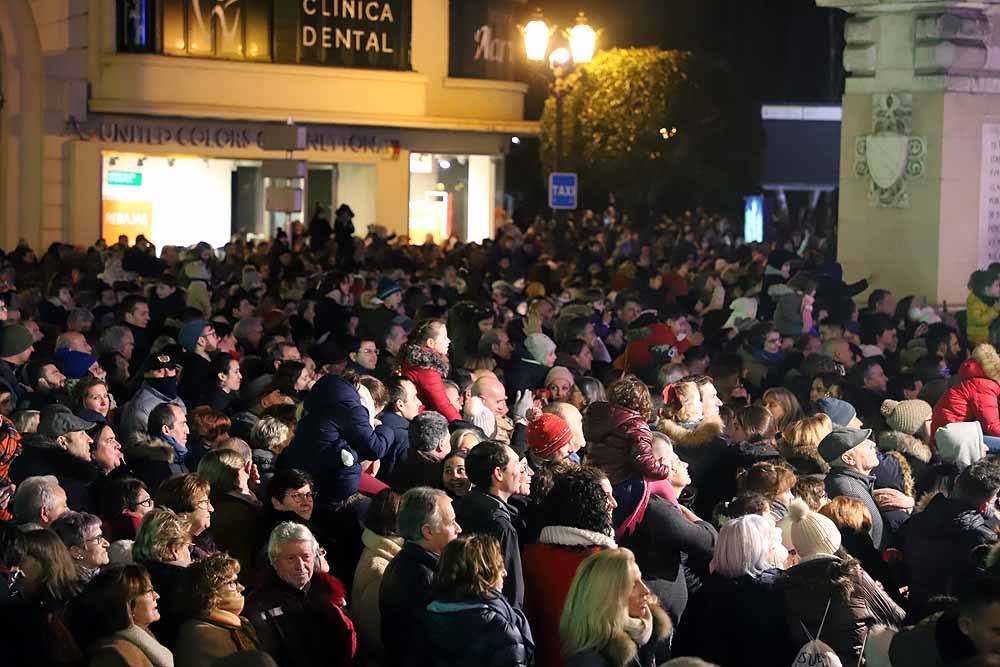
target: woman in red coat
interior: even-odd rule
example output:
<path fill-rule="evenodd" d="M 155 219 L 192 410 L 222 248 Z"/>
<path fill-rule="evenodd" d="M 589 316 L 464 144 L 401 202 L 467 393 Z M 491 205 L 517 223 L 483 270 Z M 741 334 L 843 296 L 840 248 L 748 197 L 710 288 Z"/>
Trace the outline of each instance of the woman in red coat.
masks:
<path fill-rule="evenodd" d="M 961 366 L 959 372 L 961 380 L 957 385 L 946 390 L 933 409 L 931 428 L 932 442 L 937 429 L 950 423 L 970 421 L 979 421 L 986 436 L 1000 436 L 1000 413 L 998 413 L 998 396 L 1000 396 L 1000 356 L 991 344 L 981 344 L 976 347 L 970 357 Z"/>
<path fill-rule="evenodd" d="M 524 611 L 529 620 L 536 645 L 536 664 L 548 667 L 562 667 L 565 663 L 559 640 L 559 625 L 566 596 L 579 564 L 593 553 L 616 546 L 612 533 L 611 513 L 615 505 L 607 476 L 597 468 L 586 466 L 574 466 L 557 473 L 552 490 L 542 501 L 540 509 L 546 525 L 542 530 L 538 542 L 525 547 L 522 556 L 522 568 L 525 584 Z"/>
<path fill-rule="evenodd" d="M 439 319 L 430 319 L 419 324 L 410 337 L 410 342 L 401 349 L 399 374 L 412 381 L 416 387 L 417 394 L 426 409 L 441 413 L 450 422 L 462 419 L 459 412 L 448 398 L 442 381 L 449 373 L 448 351 L 451 343 L 447 333 L 446 323 Z"/>

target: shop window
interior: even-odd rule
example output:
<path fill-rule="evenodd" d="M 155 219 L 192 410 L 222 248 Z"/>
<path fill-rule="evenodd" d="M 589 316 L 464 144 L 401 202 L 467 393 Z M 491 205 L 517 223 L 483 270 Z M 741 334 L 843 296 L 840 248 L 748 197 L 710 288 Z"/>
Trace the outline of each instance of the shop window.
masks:
<path fill-rule="evenodd" d="M 170 55 L 208 57 L 242 60 L 269 61 L 271 56 L 270 43 L 270 23 L 271 3 L 265 0 L 160 0 L 162 4 L 162 53 Z"/>
<path fill-rule="evenodd" d="M 152 50 L 152 28 L 155 15 L 155 8 L 152 0 L 117 0 L 116 27 L 118 50 L 126 52 L 146 52 Z"/>
<path fill-rule="evenodd" d="M 421 244 L 429 238 L 438 243 L 452 236 L 462 241 L 479 242 L 492 236 L 494 232 L 498 165 L 502 163 L 500 156 L 480 155 L 455 155 L 410 153 L 409 236 L 414 243 Z"/>

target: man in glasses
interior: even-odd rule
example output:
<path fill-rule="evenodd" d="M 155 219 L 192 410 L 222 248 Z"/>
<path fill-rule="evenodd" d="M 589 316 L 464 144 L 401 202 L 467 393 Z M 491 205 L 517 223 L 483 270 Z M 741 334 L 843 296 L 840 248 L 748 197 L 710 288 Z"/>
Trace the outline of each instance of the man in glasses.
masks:
<path fill-rule="evenodd" d="M 193 407 L 204 403 L 208 392 L 215 388 L 216 382 L 212 377 L 211 355 L 218 350 L 219 338 L 212 324 L 205 320 L 195 320 L 184 325 L 179 332 L 177 341 L 185 349 L 180 361 L 184 370 L 179 387 L 179 394 L 186 404 Z"/>

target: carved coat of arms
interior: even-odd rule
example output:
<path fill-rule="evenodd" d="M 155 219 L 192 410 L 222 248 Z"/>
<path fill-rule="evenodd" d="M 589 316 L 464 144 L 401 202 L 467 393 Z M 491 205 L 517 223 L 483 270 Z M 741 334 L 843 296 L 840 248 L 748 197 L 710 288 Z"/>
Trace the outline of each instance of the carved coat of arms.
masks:
<path fill-rule="evenodd" d="M 854 169 L 856 176 L 869 178 L 868 198 L 874 206 L 882 208 L 901 208 L 909 205 L 909 181 L 922 176 L 925 170 L 926 150 L 926 138 L 912 135 L 912 98 L 911 94 L 892 93 L 873 95 L 872 115 L 873 134 L 857 137 L 855 144 L 855 156 Z"/>

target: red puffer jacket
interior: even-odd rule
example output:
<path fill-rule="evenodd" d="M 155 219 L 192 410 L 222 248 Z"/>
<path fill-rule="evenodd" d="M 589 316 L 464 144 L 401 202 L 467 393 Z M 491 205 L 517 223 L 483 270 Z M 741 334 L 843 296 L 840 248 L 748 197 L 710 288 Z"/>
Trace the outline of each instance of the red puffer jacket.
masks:
<path fill-rule="evenodd" d="M 588 446 L 590 463 L 604 471 L 613 485 L 635 477 L 640 477 L 655 480 L 667 478 L 670 471 L 668 466 L 654 457 L 652 450 L 652 432 L 642 415 L 625 407 L 604 402 L 590 404 L 586 412 L 584 422 L 584 433 Z"/>
<path fill-rule="evenodd" d="M 948 389 L 934 406 L 931 427 L 932 443 L 934 434 L 938 428 L 951 423 L 969 421 L 979 421 L 985 435 L 1000 436 L 1000 409 L 998 409 L 998 396 L 1000 396 L 1000 357 L 992 345 L 982 344 L 975 348 L 970 358 L 961 365 L 959 372 L 961 380 L 957 385 Z"/>
<path fill-rule="evenodd" d="M 401 350 L 400 365 L 400 375 L 412 381 L 415 385 L 417 394 L 426 409 L 439 412 L 450 422 L 461 419 L 461 415 L 450 402 L 445 391 L 443 380 L 450 373 L 447 359 L 429 348 L 415 345 L 407 345 Z"/>

